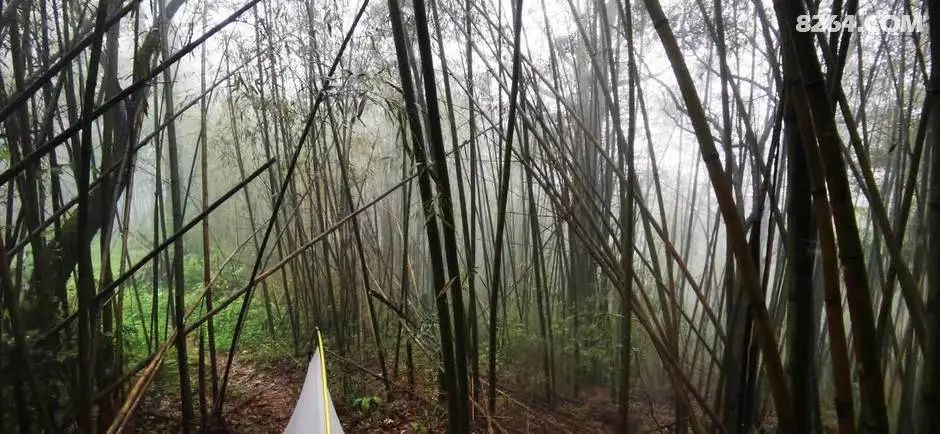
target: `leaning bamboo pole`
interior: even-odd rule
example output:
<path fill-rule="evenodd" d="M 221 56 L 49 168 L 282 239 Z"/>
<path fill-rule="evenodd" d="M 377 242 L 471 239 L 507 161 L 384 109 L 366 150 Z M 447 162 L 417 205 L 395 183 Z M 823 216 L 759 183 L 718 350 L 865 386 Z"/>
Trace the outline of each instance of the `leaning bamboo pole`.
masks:
<path fill-rule="evenodd" d="M 758 343 L 764 356 L 764 365 L 780 424 L 785 431 L 792 425 L 792 398 L 787 385 L 774 330 L 763 299 L 758 291 L 759 279 L 756 266 L 750 252 L 741 219 L 736 208 L 730 181 L 724 171 L 699 98 L 692 78 L 672 30 L 658 0 L 643 0 L 671 64 L 685 102 L 687 113 L 695 131 L 703 161 L 706 166 L 726 228 L 730 246 L 740 268 L 741 286 L 747 297 L 749 308 L 755 316 Z"/>

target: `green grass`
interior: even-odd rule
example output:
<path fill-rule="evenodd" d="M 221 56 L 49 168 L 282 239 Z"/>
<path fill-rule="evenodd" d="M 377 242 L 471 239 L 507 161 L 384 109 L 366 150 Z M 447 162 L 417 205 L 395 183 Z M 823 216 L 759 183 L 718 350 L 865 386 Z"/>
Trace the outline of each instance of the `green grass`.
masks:
<path fill-rule="evenodd" d="M 129 282 L 124 290 L 123 315 L 123 341 L 126 362 L 132 366 L 149 355 L 148 338 L 152 343 L 153 339 L 151 314 L 154 302 L 154 294 L 150 267 L 146 267 L 135 282 Z M 267 317 L 259 290 L 254 296 L 240 337 L 239 350 L 251 353 L 256 353 L 263 357 L 279 356 L 290 350 L 289 331 L 281 330 L 285 324 L 274 311 L 275 335 L 271 336 L 267 329 Z M 197 304 L 201 304 L 186 324 L 190 324 L 205 315 L 205 304 L 201 297 L 203 290 L 201 256 L 187 255 L 184 261 L 184 276 L 187 287 L 185 298 L 185 311 Z M 243 299 L 239 298 L 213 318 L 217 352 L 228 352 Z M 216 306 L 224 299 L 243 287 L 248 278 L 247 268 L 241 264 L 233 264 L 226 268 L 213 287 L 213 299 Z M 156 331 L 162 343 L 173 328 L 172 318 L 167 322 L 167 308 L 173 293 L 162 279 L 157 289 L 156 303 L 158 322 Z M 191 357 L 196 357 L 196 351 L 190 351 Z M 195 333 L 188 338 L 195 342 Z"/>

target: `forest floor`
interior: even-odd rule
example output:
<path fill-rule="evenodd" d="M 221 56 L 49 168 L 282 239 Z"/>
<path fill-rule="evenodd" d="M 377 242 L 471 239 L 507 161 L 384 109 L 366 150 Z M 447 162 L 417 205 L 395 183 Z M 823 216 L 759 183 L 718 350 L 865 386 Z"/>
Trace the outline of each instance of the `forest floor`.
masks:
<path fill-rule="evenodd" d="M 220 433 L 281 433 L 288 423 L 305 376 L 306 362 L 289 359 L 275 362 L 236 361 L 232 370 L 224 413 L 225 426 L 213 430 Z M 481 421 L 476 432 L 490 431 L 518 433 L 617 433 L 617 410 L 608 387 L 583 387 L 577 399 L 559 397 L 551 407 L 543 401 L 528 399 L 508 389 L 500 389 L 499 414 L 491 420 L 489 430 L 486 421 Z M 332 379 L 331 389 L 338 414 L 346 433 L 446 433 L 446 414 L 442 406 L 434 402 L 436 393 L 430 376 L 418 376 L 425 379 L 414 386 L 413 392 L 401 387 L 392 402 L 382 402 L 365 409 L 351 400 L 341 398 L 345 386 Z M 179 399 L 171 393 L 160 392 L 160 388 L 150 388 L 131 422 L 129 432 L 179 432 Z M 673 410 L 668 399 L 657 399 L 643 391 L 630 404 L 635 427 L 630 432 L 645 433 L 670 432 Z M 338 361 L 332 364 L 333 375 L 350 375 L 351 381 L 371 383 L 364 387 L 380 392 L 383 386 L 373 377 L 374 373 L 364 374 L 361 366 L 343 366 Z M 220 354 L 219 363 L 225 363 Z"/>

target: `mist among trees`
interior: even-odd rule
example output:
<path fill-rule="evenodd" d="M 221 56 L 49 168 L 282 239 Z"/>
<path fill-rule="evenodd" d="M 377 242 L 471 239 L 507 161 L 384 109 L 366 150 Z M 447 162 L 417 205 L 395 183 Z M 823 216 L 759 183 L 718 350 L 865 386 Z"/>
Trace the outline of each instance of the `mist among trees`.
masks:
<path fill-rule="evenodd" d="M 940 1 L 556 0 L 4 0 L 0 10 L 0 432 L 281 432 L 289 419 L 320 331 L 331 393 L 345 432 L 940 433 L 940 18 Z"/>

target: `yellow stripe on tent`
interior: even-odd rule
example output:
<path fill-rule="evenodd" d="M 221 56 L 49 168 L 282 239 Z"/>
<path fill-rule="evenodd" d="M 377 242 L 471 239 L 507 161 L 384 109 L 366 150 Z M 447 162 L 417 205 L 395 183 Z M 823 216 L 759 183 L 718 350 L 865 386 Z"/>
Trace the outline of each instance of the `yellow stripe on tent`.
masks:
<path fill-rule="evenodd" d="M 321 369 L 324 410 L 326 430 L 326 434 L 332 434 L 331 425 L 331 421 L 329 403 L 330 403 L 327 379 L 326 364 L 323 349 L 323 339 L 318 327 L 316 330 L 318 341 L 318 350 L 321 362 Z"/>

